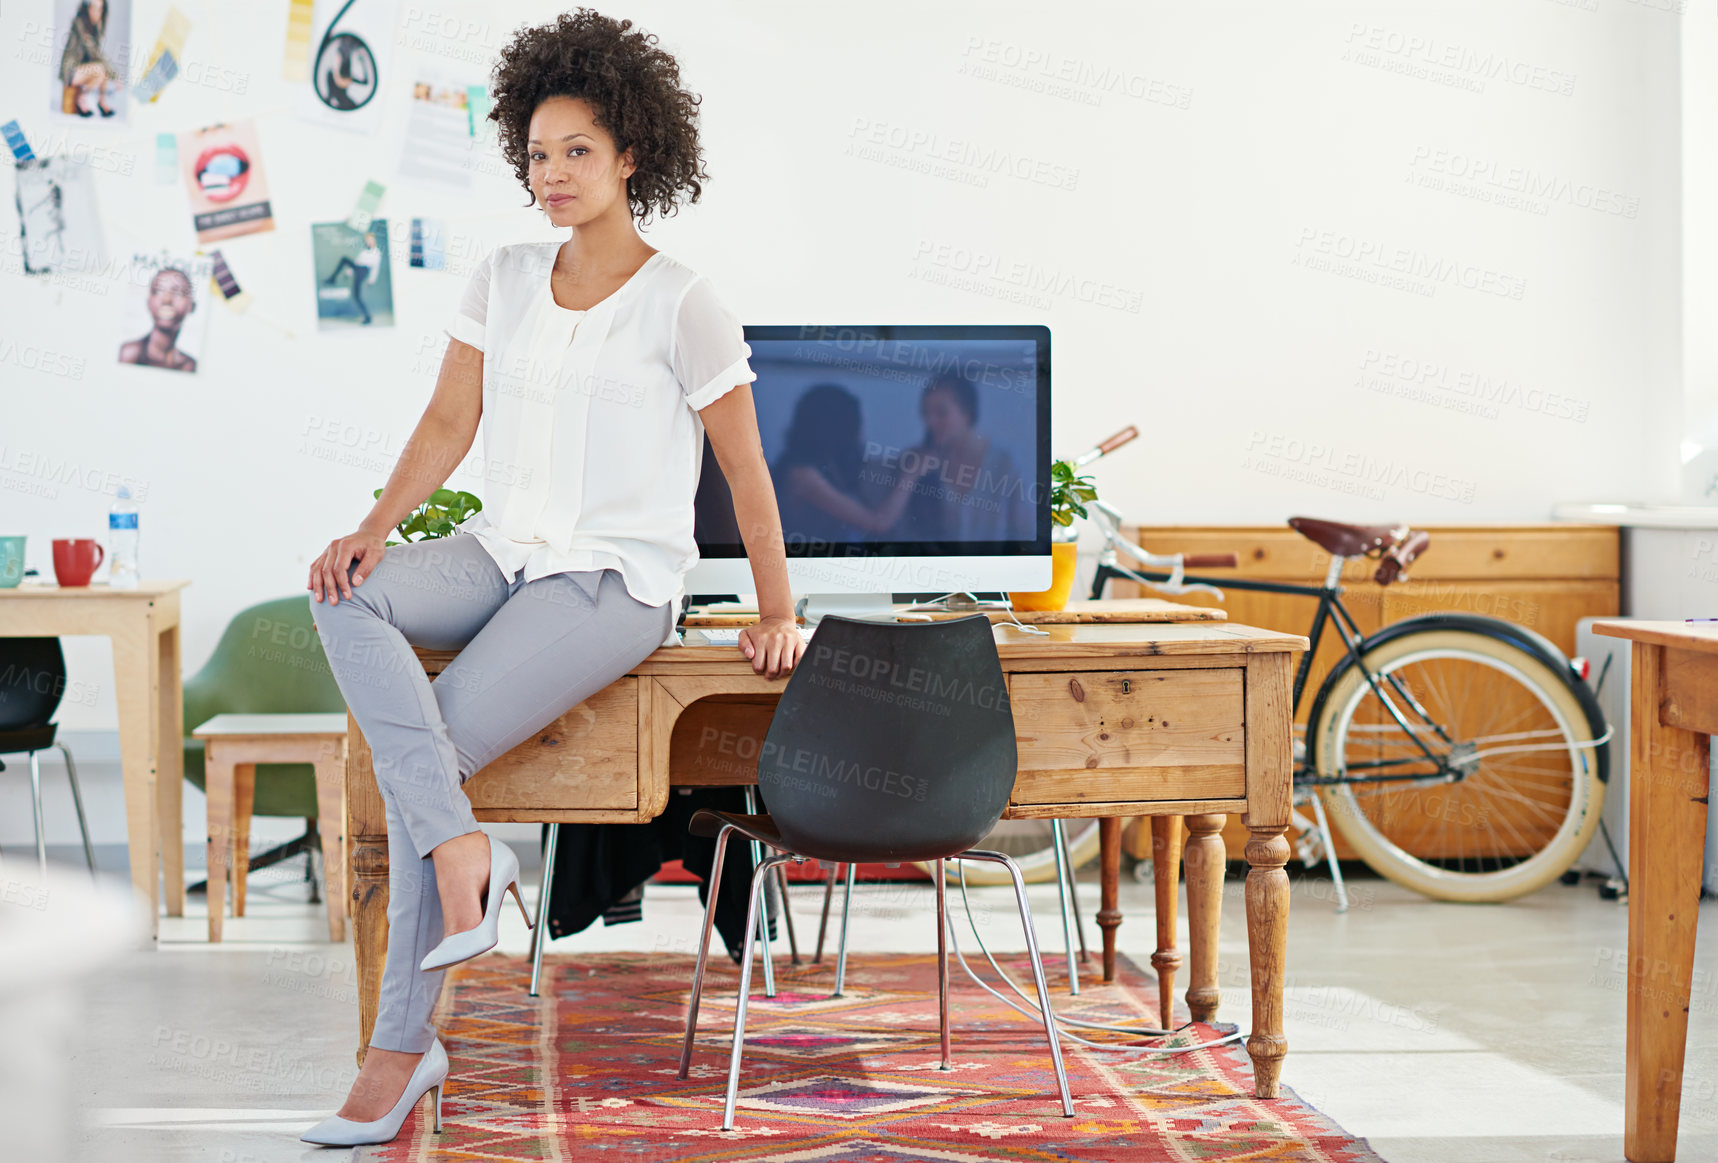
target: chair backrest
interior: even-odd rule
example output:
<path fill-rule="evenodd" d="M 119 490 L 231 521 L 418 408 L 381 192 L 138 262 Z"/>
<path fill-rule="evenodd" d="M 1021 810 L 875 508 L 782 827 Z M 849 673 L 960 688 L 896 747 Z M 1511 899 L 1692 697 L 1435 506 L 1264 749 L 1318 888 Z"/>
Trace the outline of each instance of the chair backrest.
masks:
<path fill-rule="evenodd" d="M 983 614 L 931 623 L 870 622 L 835 616 L 823 617 L 784 689 L 759 755 L 758 780 L 765 804 L 786 844 L 801 855 L 845 862 L 901 862 L 948 857 L 973 846 L 996 825 L 1008 801 L 1018 766 L 1014 722 L 991 624 Z"/>
<path fill-rule="evenodd" d="M 27 638 L 0 638 L 0 731 L 48 725 L 62 700 L 66 684 L 66 663 L 58 637 L 31 637 Z"/>
<path fill-rule="evenodd" d="M 342 712 L 347 708 L 328 664 L 309 608 L 309 593 L 258 603 L 239 612 L 229 623 L 205 665 L 184 683 L 183 717 L 186 734 L 216 713 L 285 713 Z"/>

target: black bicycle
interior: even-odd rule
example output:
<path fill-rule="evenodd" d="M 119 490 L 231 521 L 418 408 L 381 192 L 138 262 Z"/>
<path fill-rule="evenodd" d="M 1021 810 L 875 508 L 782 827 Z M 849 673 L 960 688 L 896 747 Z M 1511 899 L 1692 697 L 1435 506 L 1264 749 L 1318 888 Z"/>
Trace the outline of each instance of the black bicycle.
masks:
<path fill-rule="evenodd" d="M 1341 600 L 1343 567 L 1353 557 L 1378 560 L 1373 578 L 1382 587 L 1406 580 L 1406 568 L 1429 547 L 1429 534 L 1402 527 L 1368 527 L 1297 517 L 1288 524 L 1332 555 L 1323 586 L 1187 575 L 1184 568 L 1235 564 L 1234 555 L 1154 555 L 1120 537 L 1121 514 L 1102 501 L 1093 503 L 1105 540 L 1090 596 L 1101 599 L 1112 578 L 1125 578 L 1171 594 L 1229 589 L 1316 598 L 1318 604 L 1293 684 L 1296 713 L 1325 627 L 1333 625 L 1346 651 L 1322 683 L 1294 743 L 1297 852 L 1308 867 L 1325 858 L 1336 882 L 1340 909 L 1347 899 L 1329 835 L 1331 822 L 1364 861 L 1384 877 L 1435 898 L 1456 901 L 1503 901 L 1532 892 L 1560 876 L 1579 857 L 1599 823 L 1608 769 L 1610 730 L 1583 673 L 1586 664 L 1571 660 L 1540 634 L 1502 619 L 1466 613 L 1436 613 L 1405 619 L 1364 636 Z M 1148 568 L 1137 570 L 1121 565 L 1118 549 Z M 1309 803 L 1314 820 L 1297 809 Z"/>

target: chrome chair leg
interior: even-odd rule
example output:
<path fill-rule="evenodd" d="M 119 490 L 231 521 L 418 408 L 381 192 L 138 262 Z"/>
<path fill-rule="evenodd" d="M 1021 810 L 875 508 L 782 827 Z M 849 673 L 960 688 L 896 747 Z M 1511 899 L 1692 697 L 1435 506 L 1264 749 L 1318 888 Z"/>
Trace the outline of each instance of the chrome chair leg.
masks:
<path fill-rule="evenodd" d="M 781 913 L 785 928 L 790 950 L 790 963 L 796 966 L 801 964 L 794 924 L 789 903 L 789 883 L 785 866 L 777 869 L 777 880 L 781 895 Z"/>
<path fill-rule="evenodd" d="M 552 889 L 554 867 L 557 853 L 559 824 L 551 822 L 545 846 L 543 871 L 541 878 L 536 920 L 533 929 L 531 947 L 531 971 L 528 996 L 535 997 L 539 996 L 542 959 L 547 940 L 546 923 Z"/>
<path fill-rule="evenodd" d="M 68 780 L 74 802 L 87 863 L 92 876 L 96 873 L 96 867 L 74 761 L 69 748 L 62 742 L 56 741 L 54 746 L 61 751 L 67 770 Z"/>
<path fill-rule="evenodd" d="M 856 873 L 856 864 L 848 863 L 846 871 L 844 905 L 839 941 L 835 984 L 832 996 L 839 997 L 844 996 L 844 985 L 847 959 L 848 925 L 851 913 L 852 896 Z"/>
<path fill-rule="evenodd" d="M 957 858 L 979 860 L 1002 864 L 1009 872 L 1014 884 L 1044 1023 L 1046 1036 L 1049 1043 L 1065 1117 L 1073 1117 L 1074 1112 L 1056 1030 L 1054 1024 L 1048 988 L 1045 979 L 1023 877 L 1015 863 L 1004 853 L 973 849 L 963 853 Z"/>
<path fill-rule="evenodd" d="M 769 928 L 770 913 L 766 891 L 760 907 L 759 922 L 762 941 L 764 996 L 774 998 L 776 991 Z M 755 789 L 749 786 L 743 789 L 747 814 L 759 814 Z M 760 867 L 764 859 L 764 847 L 761 842 L 754 840 L 750 842 L 754 869 Z"/>
<path fill-rule="evenodd" d="M 713 863 L 701 933 L 701 937 L 692 990 L 688 1006 L 687 1025 L 677 1077 L 683 1079 L 687 1078 L 695 1037 L 698 1012 L 717 902 L 728 838 L 733 829 L 731 825 L 724 825 L 718 832 Z"/>
<path fill-rule="evenodd" d="M 741 960 L 741 972 L 724 1109 L 722 1130 L 732 1130 L 737 1099 L 738 1078 L 743 1049 L 744 1028 L 749 994 L 753 945 L 759 934 L 758 922 L 761 918 L 761 900 L 767 876 L 770 870 L 788 861 L 789 856 L 775 856 L 764 861 L 754 872 L 749 897 L 745 944 Z"/>
<path fill-rule="evenodd" d="M 833 896 L 833 891 L 839 866 L 831 862 L 828 867 L 828 874 L 815 952 L 811 964 L 820 964 L 821 960 Z"/>
<path fill-rule="evenodd" d="M 1070 900 L 1072 908 L 1074 927 L 1079 947 L 1081 964 L 1087 964 L 1089 958 L 1083 924 L 1083 919 L 1077 889 L 1077 869 L 1072 866 L 1070 854 Z"/>
<path fill-rule="evenodd" d="M 934 862 L 934 875 L 937 903 L 938 941 L 938 979 L 941 1069 L 947 1071 L 952 1069 L 949 1015 L 949 967 L 947 949 L 948 927 L 946 892 L 946 873 L 944 860 L 939 859 Z"/>
<path fill-rule="evenodd" d="M 1080 992 L 1069 898 L 1072 893 L 1072 877 L 1071 868 L 1061 819 L 1051 820 L 1059 899 L 1069 980 L 1070 995 L 1077 996 Z"/>
<path fill-rule="evenodd" d="M 42 806 L 39 752 L 31 751 L 29 755 L 31 784 L 36 847 L 40 874 L 45 881 L 46 876 L 45 833 Z"/>

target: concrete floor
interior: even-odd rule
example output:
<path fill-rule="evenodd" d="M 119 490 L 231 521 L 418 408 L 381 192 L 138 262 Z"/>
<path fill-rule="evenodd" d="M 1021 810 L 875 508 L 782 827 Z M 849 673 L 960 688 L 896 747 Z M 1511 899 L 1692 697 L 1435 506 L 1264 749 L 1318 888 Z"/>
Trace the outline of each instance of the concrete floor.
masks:
<path fill-rule="evenodd" d="M 1284 1082 L 1394 1163 L 1575 1163 L 1621 1159 L 1625 910 L 1598 899 L 1592 887 L 1555 887 L 1505 907 L 1436 904 L 1377 880 L 1359 880 L 1351 912 L 1335 914 L 1326 880 L 1296 879 L 1291 917 Z M 228 920 L 222 945 L 205 944 L 206 910 L 197 896 L 186 918 L 163 920 L 158 950 L 130 952 L 91 989 L 76 1068 L 85 1123 L 78 1159 L 144 1161 L 197 1158 L 244 1163 L 337 1157 L 297 1142 L 298 1131 L 339 1104 L 354 1075 L 355 983 L 349 946 L 330 945 L 321 908 L 306 905 L 300 866 L 253 875 L 248 917 Z M 1704 987 L 1693 999 L 1681 1138 L 1683 1160 L 1718 1159 L 1718 973 L 1712 973 L 1718 916 L 1707 915 L 1699 956 Z M 689 887 L 651 887 L 642 924 L 592 929 L 551 946 L 557 952 L 613 949 L 690 951 L 699 910 Z M 853 944 L 860 949 L 933 950 L 933 899 L 927 885 L 863 888 L 856 900 Z M 1249 1022 L 1242 887 L 1234 878 L 1227 884 L 1222 939 L 1223 1020 Z M 1124 877 L 1121 949 L 1145 964 L 1153 947 L 1150 888 Z M 984 933 L 1008 933 L 1008 890 L 973 890 Z M 1034 889 L 1034 910 L 1045 947 L 1060 948 L 1054 888 Z M 802 934 L 813 934 L 822 891 L 810 886 L 793 891 Z M 503 949 L 524 952 L 528 936 L 515 910 L 504 911 Z M 1097 885 L 1080 887 L 1087 921 L 1096 913 Z M 523 858 L 535 859 L 533 847 L 506 832 Z"/>

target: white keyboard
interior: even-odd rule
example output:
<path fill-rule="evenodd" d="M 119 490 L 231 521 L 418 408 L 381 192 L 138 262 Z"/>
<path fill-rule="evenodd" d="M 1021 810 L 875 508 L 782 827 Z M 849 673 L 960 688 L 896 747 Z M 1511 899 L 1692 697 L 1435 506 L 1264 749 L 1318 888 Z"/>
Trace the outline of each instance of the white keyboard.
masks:
<path fill-rule="evenodd" d="M 692 627 L 704 636 L 707 643 L 713 645 L 725 645 L 734 646 L 738 644 L 741 627 Z M 803 642 L 809 643 L 815 628 L 796 627 Z"/>

